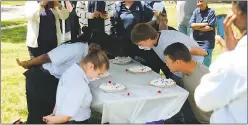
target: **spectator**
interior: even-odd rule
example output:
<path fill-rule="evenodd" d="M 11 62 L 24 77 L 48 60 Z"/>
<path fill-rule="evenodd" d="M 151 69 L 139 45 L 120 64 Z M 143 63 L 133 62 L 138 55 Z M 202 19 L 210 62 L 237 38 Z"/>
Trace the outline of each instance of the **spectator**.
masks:
<path fill-rule="evenodd" d="M 154 15 L 152 19 L 153 20 L 157 20 L 160 13 L 164 13 L 162 14 L 167 15 L 167 13 L 165 7 L 165 3 L 162 1 L 145 1 L 145 5 L 146 3 L 149 7 L 150 5 L 150 8 L 152 8 L 155 14 Z"/>
<path fill-rule="evenodd" d="M 196 105 L 194 97 L 194 93 L 195 89 L 200 83 L 201 79 L 205 74 L 209 73 L 209 68 L 199 63 L 192 60 L 191 57 L 190 52 L 186 46 L 184 44 L 180 43 L 174 43 L 170 45 L 164 50 L 165 61 L 169 68 L 171 72 L 182 72 L 183 74 L 182 81 L 183 79 L 183 84 L 184 88 L 189 92 L 188 102 L 189 100 L 190 105 L 195 117 L 194 123 L 209 123 L 210 115 L 211 117 L 211 112 L 205 112 L 199 109 Z"/>
<path fill-rule="evenodd" d="M 247 35 L 244 36 L 238 41 L 235 39 L 231 25 L 234 24 L 238 29 L 241 33 L 246 32 L 247 28 L 247 1 L 232 1 L 232 13 L 228 14 L 224 22 L 225 37 L 226 41 L 227 52 L 223 53 L 217 57 L 214 63 L 210 65 L 210 72 L 203 77 L 200 84 L 195 91 L 195 100 L 197 105 L 201 110 L 206 111 L 214 111 L 210 119 L 210 123 L 247 123 Z"/>
<path fill-rule="evenodd" d="M 140 50 L 137 45 L 132 44 L 132 42 L 130 38 L 131 31 L 135 25 L 139 24 L 137 23 L 147 22 L 151 21 L 154 14 L 152 8 L 151 8 L 142 1 L 123 1 L 116 4 L 116 8 L 115 19 L 116 23 L 115 27 L 117 32 L 117 37 L 116 44 L 118 41 L 118 44 L 123 46 L 115 47 L 117 48 L 122 49 L 125 56 L 129 56 L 133 59 L 139 62 L 144 65 L 151 67 L 155 72 L 159 73 L 160 69 L 165 73 L 168 78 L 172 75 L 168 68 L 169 67 L 164 67 L 163 61 L 159 58 L 153 50 L 148 51 Z M 110 45 L 114 45 L 112 44 L 107 44 Z"/>
<path fill-rule="evenodd" d="M 193 38 L 196 40 L 200 47 L 208 52 L 208 56 L 205 57 L 204 60 L 203 64 L 209 67 L 211 63 L 212 57 L 212 52 L 215 46 L 215 35 L 216 19 L 215 12 L 213 9 L 209 8 L 206 1 L 197 1 L 197 6 L 199 7 L 195 9 L 191 18 L 189 22 L 190 25 L 193 30 Z"/>
<path fill-rule="evenodd" d="M 131 31 L 136 24 L 146 22 L 152 21 L 151 20 L 154 15 L 153 10 L 142 1 L 131 1 L 127 0 L 129 1 L 123 1 L 116 4 L 115 20 L 115 24 L 116 34 L 118 37 L 121 37 L 129 39 L 130 37 Z"/>
<path fill-rule="evenodd" d="M 79 35 L 80 35 L 80 30 L 81 32 L 79 22 L 79 18 L 76 13 L 76 7 L 77 1 L 66 1 L 65 4 L 66 2 L 66 7 L 70 12 L 69 19 L 69 23 L 71 35 L 71 39 L 74 40 L 76 40 Z"/>
<path fill-rule="evenodd" d="M 190 36 L 191 34 L 191 29 L 189 25 L 189 21 L 191 17 L 193 12 L 196 8 L 197 6 L 195 1 L 193 0 L 188 0 L 184 1 L 176 1 L 177 18 L 178 27 L 178 31 L 184 33 L 186 35 Z"/>
<path fill-rule="evenodd" d="M 152 51 L 147 52 L 141 51 L 140 51 L 138 47 L 131 42 L 130 37 L 131 31 L 135 25 L 142 22 L 146 22 L 151 21 L 152 18 L 154 14 L 152 8 L 151 8 L 144 3 L 144 1 L 124 1 L 120 2 L 116 2 L 116 10 L 114 18 L 114 26 L 116 32 L 112 34 L 116 34 L 118 41 L 122 42 L 124 42 L 119 44 L 123 46 L 116 47 L 122 49 L 125 56 L 129 56 L 133 58 L 135 60 L 142 63 L 144 65 L 150 65 L 152 69 L 156 71 L 158 73 L 160 69 L 156 66 L 155 65 L 151 66 L 151 62 L 147 62 L 147 58 L 154 58 L 155 61 L 157 57 L 153 55 L 156 54 Z M 110 45 L 112 44 L 107 44 Z"/>
<path fill-rule="evenodd" d="M 79 16 L 79 21 L 81 28 L 85 26 L 86 26 L 93 30 L 94 31 L 100 31 L 109 34 L 111 33 L 111 26 L 112 28 L 110 17 L 112 17 L 114 15 L 115 9 L 115 2 L 111 1 L 79 1 L 77 2 L 76 11 L 78 18 Z"/>
<path fill-rule="evenodd" d="M 57 0 L 55 1 L 38 1 L 40 2 L 34 1 L 27 1 L 25 4 L 25 11 L 26 17 L 28 21 L 27 28 L 27 37 L 26 44 L 28 48 L 29 52 L 31 58 L 37 57 L 48 52 L 54 48 L 62 42 L 61 38 L 62 38 L 59 19 L 66 20 L 64 19 L 68 18 L 69 12 L 68 10 L 61 6 L 61 5 Z"/>

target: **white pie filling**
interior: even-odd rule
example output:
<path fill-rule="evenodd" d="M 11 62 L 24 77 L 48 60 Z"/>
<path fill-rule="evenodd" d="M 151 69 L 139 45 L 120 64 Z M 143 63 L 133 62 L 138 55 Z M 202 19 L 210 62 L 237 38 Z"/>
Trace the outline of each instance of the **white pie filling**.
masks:
<path fill-rule="evenodd" d="M 124 64 L 129 63 L 133 60 L 129 57 L 115 57 L 115 59 L 111 59 L 111 62 L 115 64 Z"/>
<path fill-rule="evenodd" d="M 154 86 L 161 87 L 167 87 L 174 86 L 176 84 L 174 80 L 170 79 L 163 78 L 159 78 L 159 79 L 152 80 L 149 84 Z"/>
<path fill-rule="evenodd" d="M 134 72 L 138 72 L 136 73 L 143 72 L 148 72 L 152 70 L 150 67 L 146 66 L 134 66 L 136 67 L 132 67 L 128 69 L 129 71 Z"/>
<path fill-rule="evenodd" d="M 121 84 L 109 83 L 104 83 L 102 84 L 98 87 L 104 91 L 109 92 L 120 91 L 125 89 L 126 87 L 125 86 Z"/>

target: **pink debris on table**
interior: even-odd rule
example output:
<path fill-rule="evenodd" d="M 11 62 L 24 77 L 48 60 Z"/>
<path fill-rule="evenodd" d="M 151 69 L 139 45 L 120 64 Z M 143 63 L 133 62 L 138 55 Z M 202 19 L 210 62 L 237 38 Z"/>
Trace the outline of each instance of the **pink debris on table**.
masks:
<path fill-rule="evenodd" d="M 162 92 L 159 90 L 156 92 L 160 94 Z"/>

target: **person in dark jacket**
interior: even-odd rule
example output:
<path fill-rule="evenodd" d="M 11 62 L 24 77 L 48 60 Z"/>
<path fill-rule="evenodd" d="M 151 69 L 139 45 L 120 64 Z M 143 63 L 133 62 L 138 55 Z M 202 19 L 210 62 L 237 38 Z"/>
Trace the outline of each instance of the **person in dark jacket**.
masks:
<path fill-rule="evenodd" d="M 69 17 L 69 22 L 71 34 L 71 39 L 73 40 L 78 39 L 76 38 L 80 35 L 80 31 L 79 18 L 76 13 L 76 7 L 77 1 L 67 1 L 71 3 L 67 3 L 66 2 L 66 6 L 70 6 L 68 5 L 67 4 L 71 4 L 71 8 L 72 6 L 71 11 Z"/>

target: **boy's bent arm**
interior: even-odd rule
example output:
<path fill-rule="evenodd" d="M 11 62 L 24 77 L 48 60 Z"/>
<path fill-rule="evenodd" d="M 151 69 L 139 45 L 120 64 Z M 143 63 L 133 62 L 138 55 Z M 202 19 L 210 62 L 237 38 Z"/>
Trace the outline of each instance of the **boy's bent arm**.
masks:
<path fill-rule="evenodd" d="M 51 62 L 51 61 L 48 55 L 46 54 L 42 54 L 44 55 L 41 55 L 33 59 L 26 61 L 21 61 L 17 58 L 16 60 L 19 66 L 21 66 L 26 69 L 30 68 L 30 67 L 38 65 L 42 65 L 42 64 Z"/>
<path fill-rule="evenodd" d="M 207 56 L 208 54 L 208 52 L 199 47 L 194 47 L 190 49 L 190 53 L 191 55 L 200 56 Z"/>

